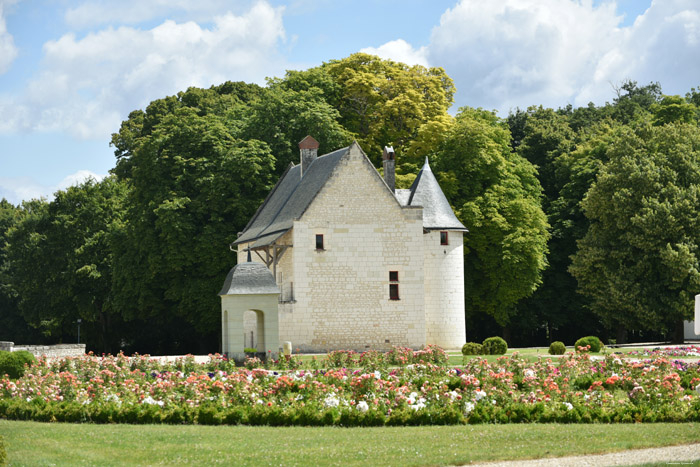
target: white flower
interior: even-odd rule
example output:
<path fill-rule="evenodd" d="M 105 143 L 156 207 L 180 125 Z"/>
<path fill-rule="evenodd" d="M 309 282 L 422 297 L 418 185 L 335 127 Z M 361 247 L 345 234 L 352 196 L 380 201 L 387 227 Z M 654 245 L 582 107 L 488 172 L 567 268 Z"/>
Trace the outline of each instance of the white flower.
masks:
<path fill-rule="evenodd" d="M 418 410 L 426 407 L 425 402 L 424 404 L 425 400 L 422 398 L 414 405 L 409 406 L 414 410 Z"/>
<path fill-rule="evenodd" d="M 362 411 L 360 412 L 365 412 L 369 410 L 369 407 L 366 401 L 360 401 L 357 405 L 357 410 Z"/>
<path fill-rule="evenodd" d="M 327 407 L 336 407 L 338 406 L 340 402 L 338 398 L 337 397 L 336 398 L 334 393 L 330 393 L 325 399 L 323 404 Z"/>
<path fill-rule="evenodd" d="M 465 403 L 465 414 L 469 414 L 474 408 L 474 404 L 468 401 L 466 402 Z"/>
<path fill-rule="evenodd" d="M 381 373 L 378 371 L 374 371 L 374 376 L 376 379 L 380 379 L 381 377 Z"/>
<path fill-rule="evenodd" d="M 563 404 L 566 408 L 568 411 L 573 410 L 573 405 L 571 403 L 567 402 L 563 402 Z"/>
<path fill-rule="evenodd" d="M 407 402 L 410 404 L 415 404 L 418 395 L 416 392 L 412 392 L 407 399 Z"/>
<path fill-rule="evenodd" d="M 487 396 L 487 394 L 482 390 L 480 390 L 475 392 L 475 397 L 477 401 L 478 401 Z"/>
<path fill-rule="evenodd" d="M 163 406 L 165 402 L 161 401 L 157 401 L 150 396 L 149 396 L 142 400 L 143 405 L 144 404 L 154 405 Z"/>
<path fill-rule="evenodd" d="M 119 406 L 121 406 L 121 401 L 119 397 L 115 394 L 109 394 L 105 399 L 105 400 L 110 402 L 114 402 Z"/>
<path fill-rule="evenodd" d="M 457 392 L 453 390 L 454 391 L 449 392 L 448 394 L 451 400 L 455 400 L 459 395 Z"/>
<path fill-rule="evenodd" d="M 533 378 L 536 376 L 534 371 L 532 369 L 528 368 L 526 369 L 525 369 L 523 373 L 525 377 L 532 378 Z"/>
<path fill-rule="evenodd" d="M 259 399 L 255 402 L 258 404 L 263 404 L 263 401 L 260 399 Z"/>

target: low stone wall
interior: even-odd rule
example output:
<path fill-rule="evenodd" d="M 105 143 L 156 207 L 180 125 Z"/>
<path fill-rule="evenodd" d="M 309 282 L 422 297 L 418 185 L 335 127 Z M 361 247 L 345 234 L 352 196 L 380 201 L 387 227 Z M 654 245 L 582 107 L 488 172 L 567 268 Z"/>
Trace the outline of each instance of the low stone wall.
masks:
<path fill-rule="evenodd" d="M 16 345 L 12 342 L 4 341 L 0 341 L 0 350 L 11 351 L 17 351 L 22 350 L 27 351 L 38 357 L 43 356 L 51 358 L 85 355 L 86 344 L 68 344 L 46 345 Z"/>

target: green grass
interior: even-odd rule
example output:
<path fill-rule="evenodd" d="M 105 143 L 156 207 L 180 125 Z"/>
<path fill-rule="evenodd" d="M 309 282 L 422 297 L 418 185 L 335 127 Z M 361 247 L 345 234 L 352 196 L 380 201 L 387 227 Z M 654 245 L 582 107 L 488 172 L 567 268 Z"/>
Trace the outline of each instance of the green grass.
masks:
<path fill-rule="evenodd" d="M 442 465 L 487 461 L 582 455 L 648 447 L 653 447 L 700 442 L 700 423 L 615 425 L 493 425 L 372 428 L 337 428 L 210 426 L 52 424 L 0 420 L 0 435 L 4 436 L 10 465 L 135 465 L 154 464 L 295 465 Z"/>

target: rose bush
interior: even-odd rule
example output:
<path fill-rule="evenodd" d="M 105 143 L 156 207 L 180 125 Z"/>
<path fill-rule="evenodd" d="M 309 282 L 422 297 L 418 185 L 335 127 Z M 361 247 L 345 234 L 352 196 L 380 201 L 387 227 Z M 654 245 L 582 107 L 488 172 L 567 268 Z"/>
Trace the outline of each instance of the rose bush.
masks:
<path fill-rule="evenodd" d="M 325 369 L 294 369 L 238 368 L 221 356 L 213 355 L 208 364 L 195 364 L 193 356 L 162 364 L 145 356 L 88 356 L 48 361 L 40 359 L 18 380 L 0 379 L 0 418 L 105 423 L 165 423 L 370 426 L 391 425 L 532 422 L 662 422 L 700 421 L 700 365 L 660 358 L 639 361 L 612 354 L 603 359 L 592 359 L 589 354 L 569 354 L 559 359 L 541 359 L 532 364 L 515 354 L 492 362 L 477 357 L 458 367 L 447 367 L 445 352 L 432 346 L 418 352 L 398 348 L 385 354 L 376 352 L 331 354 L 320 362 Z M 357 368 L 332 367 L 342 361 L 363 365 Z"/>

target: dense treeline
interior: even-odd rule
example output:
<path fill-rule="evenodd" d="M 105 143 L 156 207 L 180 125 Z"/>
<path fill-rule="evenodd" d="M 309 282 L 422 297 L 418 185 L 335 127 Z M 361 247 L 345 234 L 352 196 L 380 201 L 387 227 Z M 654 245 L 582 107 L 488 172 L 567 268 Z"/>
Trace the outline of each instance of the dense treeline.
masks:
<path fill-rule="evenodd" d="M 611 104 L 575 108 L 517 110 L 504 119 L 483 109 L 461 108 L 454 117 L 448 113 L 456 88 L 442 68 L 412 67 L 363 54 L 357 54 L 304 71 L 291 71 L 264 86 L 229 82 L 206 89 L 195 88 L 152 102 L 146 109 L 132 112 L 112 139 L 117 162 L 109 177 L 57 192 L 54 201 L 30 200 L 17 207 L 2 199 L 0 206 L 0 340 L 55 343 L 75 341 L 80 318 L 82 339 L 96 352 L 186 353 L 216 352 L 219 348 L 219 288 L 236 255 L 228 248 L 289 163 L 298 161 L 297 142 L 310 133 L 321 143 L 321 154 L 357 141 L 377 166 L 383 145 L 392 144 L 398 154 L 397 184 L 407 188 L 427 155 L 459 218 L 471 230 L 465 237 L 467 332 L 471 341 L 502 332 L 511 345 L 541 345 L 557 339 L 570 344 L 584 334 L 600 334 L 604 339 L 677 338 L 682 319 L 691 319 L 692 297 L 700 291 L 698 188 L 700 181 L 700 92 L 693 89 L 684 97 L 663 95 L 659 84 L 624 83 Z"/>

